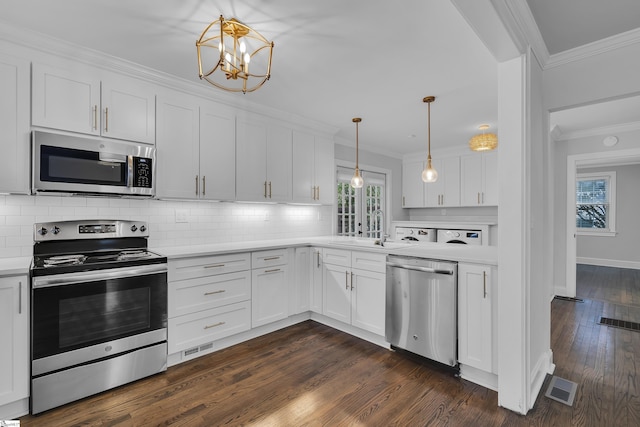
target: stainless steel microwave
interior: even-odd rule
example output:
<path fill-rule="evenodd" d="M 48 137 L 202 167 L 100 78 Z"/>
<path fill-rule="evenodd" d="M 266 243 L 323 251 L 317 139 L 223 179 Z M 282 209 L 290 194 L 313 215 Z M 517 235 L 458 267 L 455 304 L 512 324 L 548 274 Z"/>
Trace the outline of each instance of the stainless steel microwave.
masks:
<path fill-rule="evenodd" d="M 154 180 L 156 148 L 150 145 L 103 139 L 96 139 L 37 131 L 32 131 L 32 189 L 34 193 L 54 192 L 130 196 L 155 196 Z"/>

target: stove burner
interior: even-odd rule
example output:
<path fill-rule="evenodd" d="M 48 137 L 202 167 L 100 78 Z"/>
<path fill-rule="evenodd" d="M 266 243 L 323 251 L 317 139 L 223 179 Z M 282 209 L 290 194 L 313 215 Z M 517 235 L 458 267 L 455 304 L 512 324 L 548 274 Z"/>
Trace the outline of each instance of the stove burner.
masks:
<path fill-rule="evenodd" d="M 88 257 L 84 255 L 61 255 L 59 256 L 53 256 L 48 258 L 43 261 L 43 265 L 45 268 L 49 267 L 69 265 L 78 265 L 83 264 Z"/>

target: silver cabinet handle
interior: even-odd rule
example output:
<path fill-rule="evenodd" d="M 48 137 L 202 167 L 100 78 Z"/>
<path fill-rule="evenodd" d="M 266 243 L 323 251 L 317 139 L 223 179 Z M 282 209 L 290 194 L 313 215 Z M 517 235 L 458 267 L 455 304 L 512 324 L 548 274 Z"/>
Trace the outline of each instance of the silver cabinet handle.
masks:
<path fill-rule="evenodd" d="M 267 257 L 262 260 L 266 261 L 271 260 L 275 260 L 280 259 L 280 256 L 277 256 L 273 257 Z"/>
<path fill-rule="evenodd" d="M 487 276 L 486 271 L 483 271 L 483 291 L 484 295 L 483 298 L 486 298 L 487 296 L 487 282 L 486 280 Z"/>
<path fill-rule="evenodd" d="M 350 287 L 353 292 L 354 287 L 353 284 L 353 278 L 354 274 L 355 273 L 351 272 L 351 287 Z"/>
<path fill-rule="evenodd" d="M 317 268 L 320 268 L 320 251 L 318 251 L 316 252 L 317 256 Z"/>
<path fill-rule="evenodd" d="M 345 289 L 347 290 L 349 289 L 348 280 L 348 271 L 345 271 Z"/>
<path fill-rule="evenodd" d="M 203 176 L 202 181 L 202 195 L 205 196 L 206 194 L 206 176 Z"/>
<path fill-rule="evenodd" d="M 97 109 L 97 105 L 94 105 L 93 110 L 93 129 L 96 130 L 97 130 L 97 113 L 98 115 Z"/>
<path fill-rule="evenodd" d="M 198 195 L 199 193 L 199 177 L 197 174 L 195 177 L 195 194 Z"/>
<path fill-rule="evenodd" d="M 108 131 L 108 107 L 105 107 L 105 128 L 104 130 L 106 134 Z"/>
<path fill-rule="evenodd" d="M 22 283 L 20 280 L 19 285 L 19 307 L 18 314 L 21 314 L 22 312 Z"/>
<path fill-rule="evenodd" d="M 273 198 L 272 197 L 272 184 L 270 180 L 269 182 L 269 199 Z"/>
<path fill-rule="evenodd" d="M 224 264 L 216 264 L 212 265 L 207 265 L 202 268 L 206 268 L 204 269 L 212 268 L 216 268 L 223 267 L 226 265 Z"/>
<path fill-rule="evenodd" d="M 427 267 L 423 267 L 405 264 L 396 263 L 392 262 L 387 262 L 386 265 L 391 267 L 404 269 L 425 272 L 429 273 L 442 274 L 452 275 L 455 273 L 451 270 L 439 269 Z"/>
<path fill-rule="evenodd" d="M 405 206 L 405 196 L 403 196 L 402 199 L 402 205 Z"/>
<path fill-rule="evenodd" d="M 477 195 L 477 204 L 480 204 L 480 192 L 478 192 Z"/>
<path fill-rule="evenodd" d="M 264 184 L 264 198 L 267 198 L 267 181 L 265 181 Z"/>
<path fill-rule="evenodd" d="M 263 272 L 268 273 L 278 272 L 281 270 L 279 269 L 272 269 L 270 270 L 266 270 Z"/>
<path fill-rule="evenodd" d="M 223 293 L 227 290 L 222 289 L 224 290 L 210 291 L 212 292 L 205 292 L 204 295 L 206 296 L 222 293 Z"/>
<path fill-rule="evenodd" d="M 316 200 L 320 200 L 320 187 L 318 186 L 316 187 L 317 191 L 316 189 L 317 193 Z"/>
<path fill-rule="evenodd" d="M 208 329 L 223 325 L 227 322 L 219 322 L 214 324 L 205 326 L 204 327 L 203 329 Z"/>

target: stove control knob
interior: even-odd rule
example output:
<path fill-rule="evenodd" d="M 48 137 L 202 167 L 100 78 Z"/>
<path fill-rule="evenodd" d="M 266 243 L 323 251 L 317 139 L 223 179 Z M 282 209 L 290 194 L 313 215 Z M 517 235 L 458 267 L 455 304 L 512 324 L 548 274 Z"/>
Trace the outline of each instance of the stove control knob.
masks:
<path fill-rule="evenodd" d="M 142 225 L 140 228 L 141 233 L 142 232 L 145 232 L 146 230 L 146 226 Z"/>
<path fill-rule="evenodd" d="M 57 235 L 60 231 L 59 227 L 55 226 L 51 229 L 51 232 L 55 235 Z"/>
<path fill-rule="evenodd" d="M 131 227 L 131 231 L 134 232 L 138 230 L 136 229 L 138 229 L 136 225 L 132 225 Z"/>
<path fill-rule="evenodd" d="M 37 233 L 43 236 L 47 234 L 48 230 L 45 228 L 44 227 L 40 228 L 37 232 L 39 232 Z"/>

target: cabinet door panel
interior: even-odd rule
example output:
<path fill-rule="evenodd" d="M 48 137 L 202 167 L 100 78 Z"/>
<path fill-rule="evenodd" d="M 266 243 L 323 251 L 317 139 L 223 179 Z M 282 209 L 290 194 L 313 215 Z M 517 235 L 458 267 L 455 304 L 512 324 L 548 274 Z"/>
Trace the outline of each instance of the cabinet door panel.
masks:
<path fill-rule="evenodd" d="M 363 270 L 354 269 L 352 273 L 353 286 L 352 291 L 352 325 L 371 332 L 381 336 L 385 336 L 385 309 L 386 285 L 385 274 Z"/>
<path fill-rule="evenodd" d="M 442 164 L 445 175 L 442 187 L 442 191 L 441 206 L 448 207 L 453 207 L 460 206 L 460 193 L 461 189 L 460 168 L 460 158 L 458 156 L 454 157 L 443 158 Z"/>
<path fill-rule="evenodd" d="M 481 155 L 477 153 L 461 157 L 461 206 L 475 206 L 479 205 L 481 201 L 482 185 L 482 159 Z"/>
<path fill-rule="evenodd" d="M 323 294 L 324 315 L 349 324 L 351 321 L 351 297 L 349 269 L 344 267 L 330 264 L 325 264 L 324 277 L 324 296 Z"/>
<path fill-rule="evenodd" d="M 200 198 L 215 200 L 235 200 L 235 193 L 236 156 L 235 149 L 235 114 L 227 108 L 223 108 L 216 105 L 208 104 L 200 109 L 200 141 L 199 150 L 200 156 L 199 167 L 202 190 Z"/>
<path fill-rule="evenodd" d="M 302 203 L 309 203 L 315 201 L 315 194 L 314 187 L 316 186 L 314 178 L 315 162 L 315 141 L 314 136 L 303 132 L 293 131 L 293 176 L 295 176 L 295 180 L 293 180 L 293 197 L 294 201 Z"/>
<path fill-rule="evenodd" d="M 141 142 L 155 145 L 155 120 L 156 116 L 155 105 L 155 94 L 153 88 L 145 83 L 136 79 L 112 75 L 102 81 L 102 135 L 106 137 Z"/>
<path fill-rule="evenodd" d="M 266 136 L 266 126 L 264 123 L 254 122 L 243 118 L 239 118 L 237 123 L 236 170 L 236 199 L 242 201 L 265 201 L 267 193 L 266 182 L 266 157 L 267 153 Z"/>
<path fill-rule="evenodd" d="M 328 205 L 333 204 L 335 196 L 336 181 L 335 174 L 336 171 L 334 163 L 334 145 L 333 141 L 325 138 L 317 138 L 315 146 L 315 184 L 317 188 L 316 193 L 317 201 L 324 205 Z"/>
<path fill-rule="evenodd" d="M 293 179 L 292 172 L 292 130 L 281 126 L 269 125 L 267 132 L 267 151 L 266 156 L 267 162 L 268 200 L 273 201 L 284 202 L 292 200 L 292 183 Z"/>
<path fill-rule="evenodd" d="M 27 292 L 28 284 L 26 276 L 0 278 L 0 340 L 3 344 L 3 349 L 0 353 L 0 405 L 15 402 L 29 396 L 29 313 Z"/>
<path fill-rule="evenodd" d="M 313 248 L 311 261 L 312 275 L 312 282 L 310 307 L 311 311 L 321 314 L 323 313 L 323 271 L 322 248 Z"/>
<path fill-rule="evenodd" d="M 493 206 L 498 206 L 498 151 L 483 154 L 484 183 L 483 202 L 484 205 Z"/>
<path fill-rule="evenodd" d="M 312 251 L 310 247 L 300 247 L 295 249 L 295 275 L 292 284 L 293 290 L 289 293 L 295 297 L 291 299 L 291 308 L 290 313 L 295 314 L 302 313 L 310 310 L 312 276 L 311 269 L 311 257 Z"/>
<path fill-rule="evenodd" d="M 0 149 L 2 153 L 0 157 L 0 192 L 22 193 L 27 195 L 30 191 L 30 179 L 29 175 L 30 167 L 29 78 L 29 62 L 8 56 L 0 56 Z"/>
<path fill-rule="evenodd" d="M 32 122 L 33 126 L 39 126 L 97 135 L 100 135 L 101 123 L 100 80 L 96 73 L 87 72 L 81 73 L 62 70 L 40 64 L 33 64 L 32 89 Z"/>
<path fill-rule="evenodd" d="M 459 264 L 458 268 L 459 282 L 458 308 L 459 324 L 458 328 L 459 340 L 459 362 L 488 372 L 492 371 L 492 302 L 491 270 L 487 267 L 478 265 Z"/>
<path fill-rule="evenodd" d="M 423 162 L 403 162 L 402 178 L 403 208 L 418 207 L 425 207 L 424 192 L 424 184 L 421 178 L 421 174 L 424 166 Z"/>
<path fill-rule="evenodd" d="M 199 197 L 199 187 L 197 183 L 199 179 L 198 162 L 199 151 L 198 120 L 199 111 L 197 103 L 194 99 L 184 95 L 175 94 L 170 96 L 159 96 L 158 105 L 157 178 L 157 197 L 194 199 Z"/>
<path fill-rule="evenodd" d="M 288 317 L 289 299 L 288 301 L 289 290 L 287 270 L 287 266 L 281 266 L 270 268 L 253 270 L 252 275 L 252 327 L 256 327 L 270 323 Z"/>

